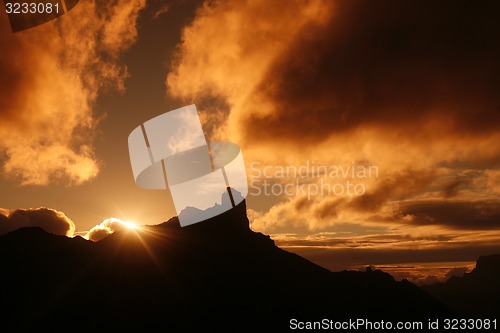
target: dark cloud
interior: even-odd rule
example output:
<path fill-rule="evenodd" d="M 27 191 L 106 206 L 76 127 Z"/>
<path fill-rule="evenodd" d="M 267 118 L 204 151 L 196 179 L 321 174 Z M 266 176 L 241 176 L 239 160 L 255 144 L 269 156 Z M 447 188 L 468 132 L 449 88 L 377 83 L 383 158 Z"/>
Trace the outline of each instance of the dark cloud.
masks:
<path fill-rule="evenodd" d="M 250 106 L 240 130 L 247 133 L 246 137 L 256 140 L 275 139 L 279 137 L 290 139 L 321 141 L 335 133 L 356 130 L 361 126 L 395 128 L 403 126 L 408 137 L 416 136 L 417 140 L 426 139 L 418 134 L 426 132 L 425 126 L 436 127 L 431 136 L 454 132 L 481 135 L 498 131 L 500 122 L 500 96 L 497 91 L 500 83 L 500 37 L 500 22 L 497 18 L 500 6 L 497 1 L 486 1 L 479 7 L 468 1 L 356 1 L 336 1 L 327 24 L 309 24 L 272 66 L 255 91 L 259 98 L 273 103 L 275 112 L 270 117 L 263 117 Z"/>
<path fill-rule="evenodd" d="M 367 248 L 371 246 L 402 244 L 409 244 L 413 243 L 428 244 L 439 242 L 446 242 L 454 239 L 454 237 L 449 235 L 441 235 L 431 234 L 423 236 L 418 235 L 396 234 L 373 234 L 364 236 L 360 236 L 353 233 L 349 235 L 330 235 L 327 233 L 321 233 L 315 236 L 311 236 L 307 239 L 295 238 L 286 238 L 278 240 L 280 246 L 289 247 L 303 247 L 311 246 L 320 247 L 357 248 Z"/>
<path fill-rule="evenodd" d="M 310 246 L 308 247 L 283 247 L 284 249 L 298 254 L 322 266 L 332 270 L 340 270 L 355 266 L 379 265 L 384 264 L 417 263 L 431 263 L 446 262 L 475 261 L 481 256 L 485 254 L 500 253 L 500 246 L 497 240 L 490 243 L 469 243 L 451 247 L 446 245 L 424 248 L 417 250 L 410 248 L 366 248 L 360 247 L 355 249 L 351 248 L 326 248 Z"/>
<path fill-rule="evenodd" d="M 345 199 L 337 199 L 339 200 L 325 201 L 320 203 L 315 211 L 315 214 L 318 219 L 333 218 L 337 217 L 338 213 L 345 201 Z M 307 201 L 306 202 L 306 198 L 301 198 L 295 205 L 295 207 L 299 206 L 305 206 Z"/>
<path fill-rule="evenodd" d="M 446 272 L 445 278 L 448 279 L 452 277 L 462 277 L 467 271 L 468 273 L 468 268 L 466 267 L 458 267 L 451 269 L 447 274 Z"/>
<path fill-rule="evenodd" d="M 200 9 L 193 23 L 185 28 L 177 59 L 167 79 L 168 94 L 199 103 L 205 99 L 221 99 L 220 108 L 229 109 L 228 115 L 213 107 L 201 112 L 211 114 L 202 118 L 211 120 L 205 126 L 220 128 L 213 136 L 233 139 L 248 149 L 255 148 L 261 154 L 279 148 L 302 156 L 309 150 L 318 158 L 320 148 L 337 149 L 345 156 L 366 147 L 368 141 L 374 144 L 360 158 L 396 159 L 398 155 L 412 153 L 413 158 L 432 158 L 437 163 L 465 163 L 484 166 L 499 165 L 498 148 L 492 144 L 500 129 L 500 96 L 497 92 L 500 85 L 500 39 L 500 21 L 496 18 L 500 5 L 497 1 L 486 1 L 478 7 L 465 0 L 423 1 L 318 1 L 303 2 L 297 1 L 274 1 L 273 5 L 235 1 L 228 4 L 216 1 Z M 473 146 L 485 145 L 473 155 Z M 384 152 L 378 156 L 372 151 L 378 148 Z"/>
<path fill-rule="evenodd" d="M 400 196 L 416 195 L 425 191 L 432 182 L 436 179 L 436 175 L 433 171 L 411 170 L 405 170 L 391 176 L 384 177 L 373 189 L 369 189 L 364 195 L 355 197 L 349 203 L 347 207 L 357 210 L 370 212 L 377 211 L 389 201 L 396 196 Z"/>
<path fill-rule="evenodd" d="M 449 198 L 457 196 L 459 190 L 465 185 L 467 185 L 467 183 L 462 180 L 458 179 L 459 180 L 454 180 L 445 185 L 443 189 L 443 194 L 444 198 Z"/>
<path fill-rule="evenodd" d="M 401 204 L 401 210 L 402 214 L 413 216 L 412 222 L 419 225 L 443 225 L 458 229 L 462 229 L 491 230 L 500 229 L 500 201 L 472 201 L 468 202 L 458 201 L 424 201 L 422 202 L 413 202 Z"/>
<path fill-rule="evenodd" d="M 65 214 L 59 211 L 47 208 L 35 208 L 31 209 L 22 209 L 10 210 L 0 209 L 0 235 L 4 234 L 22 227 L 41 227 L 47 232 L 60 235 L 73 236 L 75 230 L 75 226 L 72 220 L 68 218 Z"/>

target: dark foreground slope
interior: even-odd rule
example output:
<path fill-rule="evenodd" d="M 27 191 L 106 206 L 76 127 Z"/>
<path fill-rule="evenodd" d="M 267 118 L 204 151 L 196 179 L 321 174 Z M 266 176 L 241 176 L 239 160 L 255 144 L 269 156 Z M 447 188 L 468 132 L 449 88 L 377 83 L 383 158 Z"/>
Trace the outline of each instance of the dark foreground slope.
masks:
<path fill-rule="evenodd" d="M 476 266 L 470 273 L 465 273 L 463 277 L 452 277 L 444 283 L 438 283 L 422 287 L 427 291 L 460 314 L 469 318 L 496 318 L 500 320 L 500 254 L 479 257 L 477 261 Z"/>
<path fill-rule="evenodd" d="M 244 202 L 233 210 L 205 222 L 181 228 L 176 218 L 160 225 L 114 234 L 96 244 L 77 237 L 72 239 L 47 233 L 37 228 L 21 229 L 0 237 L 0 282 L 3 290 L 1 300 L 1 323 L 3 329 L 24 328 L 38 331 L 42 328 L 73 330 L 80 328 L 119 331 L 137 329 L 144 331 L 214 331 L 213 328 L 226 331 L 286 331 L 292 318 L 309 321 L 327 318 L 335 320 L 363 318 L 377 320 L 417 319 L 427 322 L 428 318 L 444 317 L 451 315 L 444 306 L 419 288 L 406 281 L 396 283 L 390 275 L 379 271 L 367 272 L 330 272 L 301 257 L 278 248 L 268 236 L 249 230 Z"/>

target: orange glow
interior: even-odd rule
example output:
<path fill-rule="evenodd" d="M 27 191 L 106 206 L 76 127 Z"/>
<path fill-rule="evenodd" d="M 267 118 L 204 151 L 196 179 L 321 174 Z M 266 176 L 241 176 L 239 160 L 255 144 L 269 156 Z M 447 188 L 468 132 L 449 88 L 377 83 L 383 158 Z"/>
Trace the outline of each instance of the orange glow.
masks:
<path fill-rule="evenodd" d="M 118 221 L 122 224 L 129 229 L 138 229 L 139 227 L 136 223 L 128 221 Z"/>

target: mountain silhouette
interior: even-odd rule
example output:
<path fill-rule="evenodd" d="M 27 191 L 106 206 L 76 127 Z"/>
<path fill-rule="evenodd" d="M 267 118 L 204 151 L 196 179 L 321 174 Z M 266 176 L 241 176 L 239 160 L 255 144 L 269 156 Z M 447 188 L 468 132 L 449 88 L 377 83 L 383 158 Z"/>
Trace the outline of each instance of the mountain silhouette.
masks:
<path fill-rule="evenodd" d="M 221 204 L 217 203 L 210 207 L 203 210 L 196 207 L 189 206 L 183 209 L 179 214 L 179 219 L 186 221 L 204 221 L 207 217 L 211 217 L 216 216 L 230 209 L 235 206 L 234 202 L 241 203 L 244 199 L 240 192 L 233 188 L 227 187 L 225 191 L 221 195 Z"/>
<path fill-rule="evenodd" d="M 388 274 L 377 270 L 331 272 L 297 255 L 278 248 L 270 237 L 250 230 L 246 213 L 246 205 L 244 201 L 226 213 L 206 221 L 181 228 L 177 218 L 173 218 L 163 224 L 115 233 L 96 243 L 78 237 L 72 238 L 50 234 L 39 228 L 22 228 L 0 237 L 0 281 L 2 285 L 0 328 L 4 331 L 19 330 L 71 330 L 92 329 L 119 331 L 137 329 L 144 331 L 228 331 L 233 332 L 288 331 L 291 318 L 303 321 L 317 321 L 327 318 L 338 321 L 351 319 L 394 320 L 412 319 L 426 322 L 430 318 L 453 316 L 450 310 L 421 289 L 405 280 L 397 282 Z"/>
<path fill-rule="evenodd" d="M 500 319 L 500 253 L 494 255 L 482 256 L 478 258 L 475 268 L 469 273 L 465 273 L 462 277 L 453 276 L 443 283 L 438 283 L 421 287 L 425 290 L 461 315 L 471 318 L 495 318 Z"/>

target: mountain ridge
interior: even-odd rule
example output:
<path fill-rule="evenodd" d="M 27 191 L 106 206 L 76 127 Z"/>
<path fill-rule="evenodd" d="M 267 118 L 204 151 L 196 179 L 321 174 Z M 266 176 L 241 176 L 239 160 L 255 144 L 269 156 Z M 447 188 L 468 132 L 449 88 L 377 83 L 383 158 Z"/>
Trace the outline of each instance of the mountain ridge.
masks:
<path fill-rule="evenodd" d="M 487 317 L 500 319 L 500 253 L 478 257 L 475 268 L 471 272 L 465 273 L 462 277 L 452 276 L 445 282 L 436 283 L 431 285 L 422 286 L 422 289 L 426 291 L 455 311 L 471 318 L 480 318 Z"/>
<path fill-rule="evenodd" d="M 159 225 L 117 232 L 98 242 L 49 234 L 40 229 L 21 229 L 0 237 L 0 264 L 4 271 L 0 278 L 0 282 L 9 286 L 1 300 L 3 324 L 12 329 L 35 329 L 61 327 L 76 325 L 80 328 L 93 328 L 92 318 L 99 317 L 99 327 L 111 330 L 151 328 L 178 331 L 197 331 L 210 328 L 237 331 L 260 331 L 263 327 L 277 331 L 287 331 L 292 318 L 306 320 L 371 318 L 375 320 L 427 319 L 450 316 L 453 312 L 422 290 L 407 281 L 395 281 L 389 274 L 377 270 L 332 272 L 301 257 L 277 247 L 269 236 L 250 230 L 246 214 L 246 203 L 242 203 L 230 211 L 206 221 L 181 228 L 176 217 Z"/>

